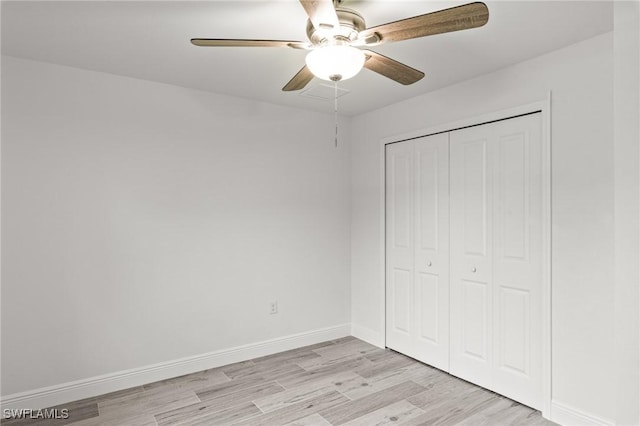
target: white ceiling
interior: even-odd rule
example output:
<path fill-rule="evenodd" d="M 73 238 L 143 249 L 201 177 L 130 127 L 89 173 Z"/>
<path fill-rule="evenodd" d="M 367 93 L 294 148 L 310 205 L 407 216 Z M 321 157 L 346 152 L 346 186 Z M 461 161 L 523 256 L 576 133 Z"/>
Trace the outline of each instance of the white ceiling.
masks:
<path fill-rule="evenodd" d="M 333 102 L 303 97 L 297 92 L 282 93 L 281 88 L 304 64 L 305 51 L 285 48 L 204 48 L 190 45 L 189 38 L 243 38 L 305 40 L 306 15 L 297 0 L 265 1 L 237 1 L 41 1 L 2 1 L 2 53 L 9 55 L 133 77 L 308 109 L 332 112 Z M 350 92 L 340 98 L 340 113 L 354 115 L 387 105 L 501 68 L 612 30 L 613 24 L 612 3 L 591 1 L 487 1 L 490 13 L 489 24 L 481 28 L 382 45 L 372 49 L 426 72 L 426 77 L 415 85 L 403 86 L 367 70 L 339 85 Z M 357 10 L 364 16 L 368 27 L 469 2 L 447 1 L 344 0 L 343 6 Z M 308 87 L 331 83 L 314 79 Z"/>

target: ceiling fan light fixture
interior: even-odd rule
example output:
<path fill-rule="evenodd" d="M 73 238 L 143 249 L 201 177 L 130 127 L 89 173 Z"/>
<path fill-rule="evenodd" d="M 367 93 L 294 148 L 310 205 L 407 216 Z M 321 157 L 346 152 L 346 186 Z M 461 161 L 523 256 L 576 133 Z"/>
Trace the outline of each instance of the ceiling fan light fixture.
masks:
<path fill-rule="evenodd" d="M 363 51 L 357 48 L 346 45 L 332 45 L 321 47 L 313 50 L 308 53 L 306 57 L 306 65 L 315 76 L 321 79 L 329 81 L 339 81 L 348 79 L 358 74 L 365 62 L 365 55 Z"/>

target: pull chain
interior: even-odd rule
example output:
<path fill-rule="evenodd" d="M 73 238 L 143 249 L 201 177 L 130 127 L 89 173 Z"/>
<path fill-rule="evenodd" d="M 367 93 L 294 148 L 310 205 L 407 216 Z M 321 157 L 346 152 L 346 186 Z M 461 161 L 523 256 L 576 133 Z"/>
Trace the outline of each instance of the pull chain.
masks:
<path fill-rule="evenodd" d="M 335 146 L 337 149 L 338 143 L 338 82 L 334 80 L 334 109 L 335 131 Z"/>

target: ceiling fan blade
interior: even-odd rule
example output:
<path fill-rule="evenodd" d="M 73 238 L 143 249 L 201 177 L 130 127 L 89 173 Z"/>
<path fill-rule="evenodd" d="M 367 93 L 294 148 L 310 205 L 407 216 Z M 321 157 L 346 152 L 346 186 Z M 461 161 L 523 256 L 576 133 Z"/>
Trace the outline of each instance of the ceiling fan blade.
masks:
<path fill-rule="evenodd" d="M 481 2 L 475 2 L 468 4 L 397 21 L 366 29 L 359 34 L 360 39 L 371 39 L 377 36 L 380 42 L 398 41 L 473 28 L 484 26 L 488 22 L 489 14 L 487 6 Z"/>
<path fill-rule="evenodd" d="M 303 42 L 297 41 L 275 40 L 260 40 L 238 39 L 216 39 L 192 38 L 190 42 L 194 45 L 204 47 L 287 47 L 303 49 L 308 48 L 308 44 Z"/>
<path fill-rule="evenodd" d="M 305 64 L 305 66 L 281 89 L 284 91 L 294 91 L 302 89 L 312 80 L 314 76 Z"/>
<path fill-rule="evenodd" d="M 424 77 L 424 73 L 385 56 L 369 50 L 364 50 L 366 59 L 364 65 L 364 67 L 404 85 L 410 85 L 420 80 Z"/>
<path fill-rule="evenodd" d="M 301 3 L 314 27 L 317 29 L 324 29 L 329 30 L 339 28 L 339 21 L 334 7 L 333 0 L 300 0 Z"/>

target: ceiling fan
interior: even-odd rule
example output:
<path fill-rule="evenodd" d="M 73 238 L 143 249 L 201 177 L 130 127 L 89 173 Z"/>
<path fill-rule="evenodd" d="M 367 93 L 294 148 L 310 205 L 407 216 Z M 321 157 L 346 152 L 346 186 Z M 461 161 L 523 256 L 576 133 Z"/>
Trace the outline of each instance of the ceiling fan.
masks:
<path fill-rule="evenodd" d="M 487 23 L 489 15 L 487 6 L 481 2 L 471 3 L 372 27 L 366 28 L 365 20 L 358 12 L 341 6 L 342 0 L 299 0 L 309 18 L 306 29 L 309 42 L 280 40 L 222 39 L 192 38 L 191 43 L 197 46 L 212 47 L 284 47 L 309 50 L 306 59 L 306 65 L 283 87 L 282 91 L 293 91 L 302 89 L 311 81 L 314 76 L 331 81 L 345 80 L 354 76 L 364 67 L 404 85 L 413 84 L 424 77 L 424 73 L 409 66 L 375 52 L 366 48 L 385 43 L 480 27 Z"/>

